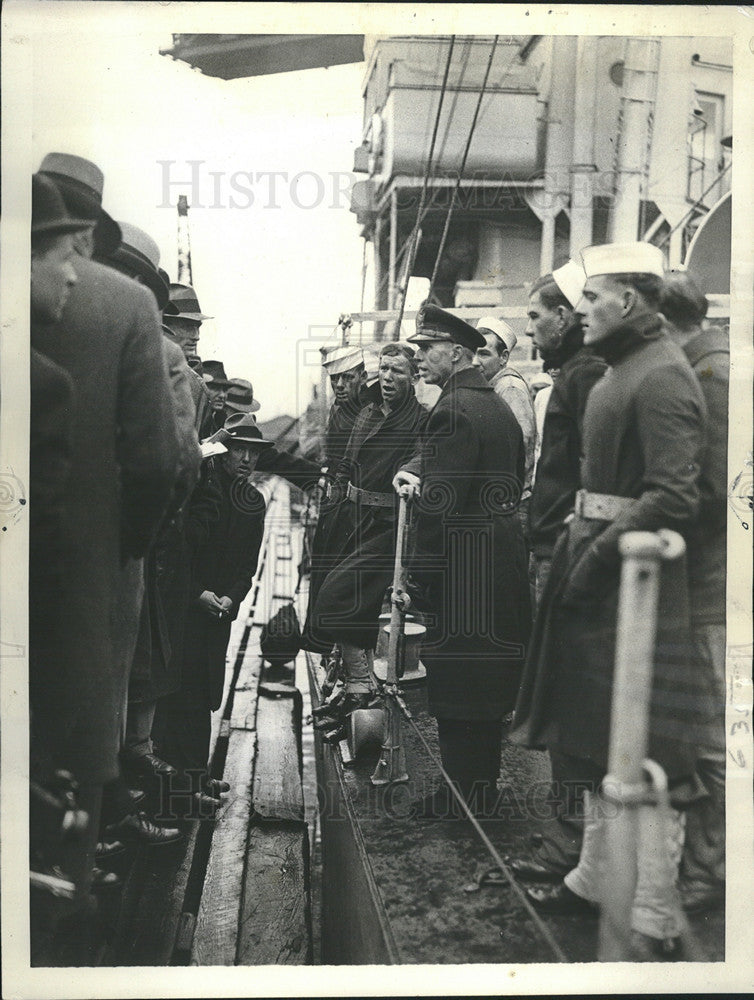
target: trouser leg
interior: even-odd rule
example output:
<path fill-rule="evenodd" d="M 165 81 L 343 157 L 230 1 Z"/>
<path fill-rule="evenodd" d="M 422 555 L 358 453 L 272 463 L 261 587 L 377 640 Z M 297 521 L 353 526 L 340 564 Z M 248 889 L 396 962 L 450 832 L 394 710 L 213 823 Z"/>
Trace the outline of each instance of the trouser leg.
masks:
<path fill-rule="evenodd" d="M 550 798 L 555 814 L 553 818 L 543 823 L 540 831 L 541 841 L 534 853 L 536 861 L 548 869 L 565 873 L 575 867 L 579 861 L 584 825 L 584 791 L 596 792 L 603 776 L 603 771 L 590 761 L 552 750 L 550 754 L 552 777 Z"/>
<path fill-rule="evenodd" d="M 137 703 L 129 702 L 127 707 L 125 739 L 124 744 L 126 749 L 133 754 L 149 754 L 153 752 L 153 748 L 151 736 L 157 704 L 156 699 Z"/>
<path fill-rule="evenodd" d="M 579 858 L 576 867 L 565 875 L 564 882 L 569 889 L 579 896 L 592 902 L 598 902 L 601 873 L 603 862 L 603 826 L 604 820 L 597 795 L 587 791 L 584 795 L 584 812 L 583 835 Z"/>
<path fill-rule="evenodd" d="M 438 718 L 438 733 L 442 763 L 449 776 L 460 792 L 469 802 L 476 801 L 488 804 L 494 800 L 499 773 L 502 736 L 502 720 L 478 721 L 453 720 Z"/>

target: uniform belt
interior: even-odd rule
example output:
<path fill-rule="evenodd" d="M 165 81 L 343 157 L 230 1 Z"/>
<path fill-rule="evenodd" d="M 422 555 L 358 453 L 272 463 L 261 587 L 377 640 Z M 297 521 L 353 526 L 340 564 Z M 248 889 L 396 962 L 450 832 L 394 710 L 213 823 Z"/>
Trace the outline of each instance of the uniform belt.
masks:
<path fill-rule="evenodd" d="M 349 482 L 347 486 L 346 498 L 354 503 L 358 502 L 366 506 L 393 507 L 395 503 L 395 494 L 367 491 L 355 487 Z"/>
<path fill-rule="evenodd" d="M 581 489 L 576 493 L 575 514 L 584 519 L 611 521 L 615 520 L 634 503 L 634 499 L 614 495 L 594 493 Z"/>

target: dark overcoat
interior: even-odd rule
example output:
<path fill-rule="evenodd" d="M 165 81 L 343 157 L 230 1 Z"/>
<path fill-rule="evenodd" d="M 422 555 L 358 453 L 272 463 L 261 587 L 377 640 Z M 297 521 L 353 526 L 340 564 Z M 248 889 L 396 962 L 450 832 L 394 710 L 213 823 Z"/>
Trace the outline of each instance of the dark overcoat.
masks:
<path fill-rule="evenodd" d="M 699 386 L 682 351 L 661 332 L 659 321 L 653 314 L 626 325 L 595 346 L 612 367 L 590 392 L 584 419 L 583 487 L 588 491 L 635 499 L 633 504 L 612 522 L 574 518 L 556 544 L 552 567 L 534 627 L 529 657 L 517 704 L 512 740 L 526 746 L 563 752 L 607 768 L 613 684 L 620 563 L 618 543 L 623 532 L 670 528 L 686 535 L 699 510 L 699 466 L 706 414 Z M 649 754 L 675 779 L 692 773 L 697 728 L 710 711 L 702 668 L 692 655 L 685 559 L 663 564 L 650 712 Z"/>
<path fill-rule="evenodd" d="M 64 529 L 72 549 L 66 568 L 62 598 L 67 611 L 58 664 L 65 675 L 65 697 L 54 706 L 55 724 L 64 727 L 66 744 L 65 763 L 82 782 L 96 784 L 116 777 L 127 681 L 135 642 L 142 595 L 141 564 L 171 496 L 176 471 L 177 433 L 158 316 L 152 293 L 125 276 L 89 260 L 76 259 L 77 280 L 59 323 L 33 330 L 34 345 L 67 370 L 73 379 L 78 403 L 72 429 L 71 469 L 65 499 Z"/>
<path fill-rule="evenodd" d="M 418 402 L 412 390 L 403 407 L 385 413 L 380 403 L 370 403 L 360 413 L 353 428 L 345 455 L 338 468 L 338 478 L 341 485 L 349 483 L 360 489 L 388 495 L 392 500 L 391 506 L 370 506 L 357 497 L 355 502 L 348 500 L 339 506 L 331 532 L 329 554 L 333 564 L 322 584 L 314 610 L 315 627 L 333 642 L 344 641 L 362 648 L 374 648 L 377 640 L 379 615 L 386 589 L 392 581 L 395 553 L 398 498 L 391 483 L 397 471 L 415 455 L 428 413 Z"/>
<path fill-rule="evenodd" d="M 563 363 L 554 380 L 545 415 L 540 456 L 536 468 L 536 476 L 529 508 L 530 542 L 534 555 L 543 558 L 550 558 L 557 538 L 563 528 L 565 519 L 573 509 L 575 495 L 580 486 L 583 417 L 590 392 L 606 370 L 606 363 L 583 346 Z"/>
<path fill-rule="evenodd" d="M 209 528 L 207 537 L 194 549 L 191 591 L 185 629 L 183 667 L 187 684 L 209 711 L 216 709 L 221 703 L 225 672 L 225 657 L 232 625 L 252 584 L 264 532 L 265 502 L 262 494 L 245 479 L 232 479 L 218 462 L 210 479 L 194 492 L 189 513 L 189 532 L 193 537 L 198 523 L 201 530 L 206 522 L 206 505 L 216 503 L 216 518 Z M 205 589 L 220 597 L 228 596 L 233 602 L 228 616 L 218 619 L 207 614 L 196 602 Z"/>
<path fill-rule="evenodd" d="M 411 562 L 411 571 L 424 593 L 427 611 L 435 616 L 420 656 L 427 669 L 430 710 L 439 718 L 494 721 L 513 709 L 531 623 L 526 552 L 520 522 L 515 512 L 522 492 L 525 460 L 521 428 L 509 407 L 497 395 L 478 370 L 470 367 L 450 377 L 428 418 L 421 453 L 406 469 L 419 474 L 422 482 L 418 513 L 416 553 Z"/>
<path fill-rule="evenodd" d="M 332 566 L 330 534 L 337 520 L 338 509 L 345 501 L 344 490 L 334 482 L 336 471 L 345 453 L 359 411 L 358 407 L 348 403 L 342 406 L 335 402 L 331 408 L 326 429 L 324 466 L 328 469 L 329 485 L 327 493 L 320 502 L 318 520 L 312 543 L 312 552 L 310 569 L 307 614 L 302 636 L 302 648 L 321 653 L 327 653 L 332 645 L 328 638 L 316 629 L 313 616 L 319 590 Z"/>
<path fill-rule="evenodd" d="M 166 356 L 176 414 L 178 437 L 178 463 L 173 497 L 155 543 L 144 563 L 145 592 L 141 610 L 138 635 L 129 684 L 129 701 L 136 703 L 154 700 L 176 690 L 180 682 L 183 651 L 183 636 L 190 589 L 190 561 L 184 521 L 184 507 L 197 483 L 201 461 L 190 382 L 191 371 L 179 346 L 164 336 L 163 345 Z"/>

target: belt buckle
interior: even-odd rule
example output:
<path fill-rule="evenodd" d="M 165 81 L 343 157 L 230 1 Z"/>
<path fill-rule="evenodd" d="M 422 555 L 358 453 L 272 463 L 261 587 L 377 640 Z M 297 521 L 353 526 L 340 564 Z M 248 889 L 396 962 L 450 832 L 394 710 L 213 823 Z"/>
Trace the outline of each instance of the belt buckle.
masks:
<path fill-rule="evenodd" d="M 354 488 L 349 480 L 346 489 L 346 499 L 355 502 Z"/>
<path fill-rule="evenodd" d="M 576 493 L 575 499 L 574 512 L 576 516 L 583 517 L 584 503 L 586 494 L 586 490 L 580 488 Z"/>

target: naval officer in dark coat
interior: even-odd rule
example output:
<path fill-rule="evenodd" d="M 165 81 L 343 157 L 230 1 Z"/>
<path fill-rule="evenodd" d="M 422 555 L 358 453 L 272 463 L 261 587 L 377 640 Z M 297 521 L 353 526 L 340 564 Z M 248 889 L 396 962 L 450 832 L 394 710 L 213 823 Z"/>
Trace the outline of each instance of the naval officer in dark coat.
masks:
<path fill-rule="evenodd" d="M 429 417 L 420 452 L 393 480 L 397 489 L 419 490 L 416 552 L 410 570 L 420 589 L 422 609 L 434 616 L 421 656 L 426 667 L 430 709 L 436 717 L 443 765 L 462 794 L 482 812 L 491 808 L 499 772 L 503 718 L 514 706 L 531 620 L 526 553 L 521 525 L 516 513 L 523 486 L 525 457 L 521 428 L 512 412 L 473 365 L 474 351 L 485 343 L 482 335 L 463 320 L 429 304 L 417 316 L 417 332 L 410 340 L 419 345 L 418 365 L 425 382 L 441 386 L 442 392 Z M 454 814 L 445 788 L 417 806 L 417 815 L 432 818 Z"/>

